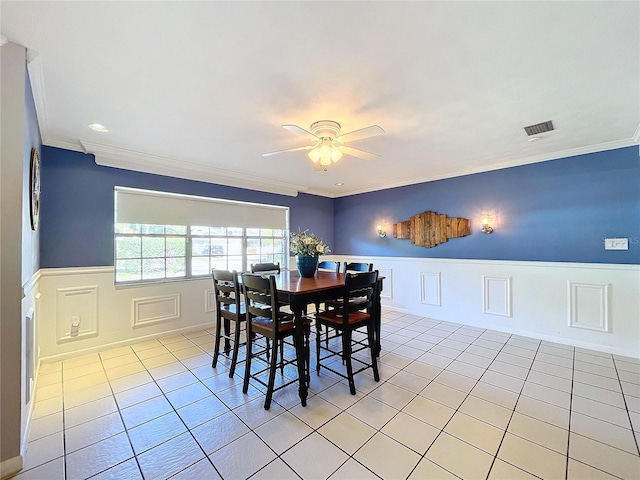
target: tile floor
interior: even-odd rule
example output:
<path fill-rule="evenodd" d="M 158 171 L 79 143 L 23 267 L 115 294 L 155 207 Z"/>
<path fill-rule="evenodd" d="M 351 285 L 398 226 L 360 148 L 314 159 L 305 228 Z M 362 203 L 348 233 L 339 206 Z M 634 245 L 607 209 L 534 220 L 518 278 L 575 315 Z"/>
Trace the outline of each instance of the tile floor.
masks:
<path fill-rule="evenodd" d="M 162 338 L 41 366 L 33 422 L 24 468 L 16 479 L 166 479 L 297 479 L 438 478 L 491 479 L 571 479 L 640 478 L 640 361 L 497 332 L 390 312 L 384 312 L 380 383 L 364 372 L 356 377 L 357 395 L 349 396 L 348 387 L 325 371 L 319 377 L 312 373 L 308 407 L 299 406 L 296 385 L 276 392 L 271 410 L 262 409 L 263 393 L 254 387 L 243 396 L 239 374 L 231 380 L 224 360 L 215 370 L 210 367 L 213 336 L 209 330 Z"/>

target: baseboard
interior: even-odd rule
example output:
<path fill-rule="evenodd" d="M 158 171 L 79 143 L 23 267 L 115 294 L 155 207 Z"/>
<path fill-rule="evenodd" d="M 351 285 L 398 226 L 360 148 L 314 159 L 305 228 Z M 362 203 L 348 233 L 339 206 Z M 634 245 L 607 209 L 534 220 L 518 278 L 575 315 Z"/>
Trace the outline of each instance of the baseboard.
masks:
<path fill-rule="evenodd" d="M 13 476 L 22 470 L 23 466 L 23 456 L 17 456 L 4 461 L 0 462 L 0 479 L 4 480 Z"/>
<path fill-rule="evenodd" d="M 40 359 L 40 363 L 51 363 L 101 351 L 135 344 L 167 336 L 185 333 L 215 327 L 215 323 L 210 322 L 200 324 L 178 329 L 169 330 L 161 332 L 133 338 L 80 350 L 46 357 Z"/>

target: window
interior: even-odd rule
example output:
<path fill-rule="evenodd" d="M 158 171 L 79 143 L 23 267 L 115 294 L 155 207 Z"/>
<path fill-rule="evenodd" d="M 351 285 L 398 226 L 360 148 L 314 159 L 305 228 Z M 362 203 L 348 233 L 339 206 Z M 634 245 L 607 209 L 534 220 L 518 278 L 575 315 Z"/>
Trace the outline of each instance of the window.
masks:
<path fill-rule="evenodd" d="M 212 268 L 247 271 L 252 263 L 277 262 L 286 267 L 288 263 L 288 208 L 284 207 L 237 202 L 116 187 L 115 262 L 115 283 L 128 283 L 184 279 L 209 276 Z M 212 221 L 233 222 L 241 226 L 221 225 L 206 225 L 203 220 Z"/>

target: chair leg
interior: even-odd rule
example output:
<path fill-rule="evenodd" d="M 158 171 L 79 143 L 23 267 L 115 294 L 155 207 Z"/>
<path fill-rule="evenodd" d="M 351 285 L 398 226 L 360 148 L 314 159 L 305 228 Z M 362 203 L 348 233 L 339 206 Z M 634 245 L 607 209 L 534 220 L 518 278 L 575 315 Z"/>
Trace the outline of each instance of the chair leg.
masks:
<path fill-rule="evenodd" d="M 269 376 L 265 401 L 264 405 L 264 409 L 268 410 L 270 407 L 273 391 L 275 380 L 275 376 L 278 364 L 278 347 L 278 341 L 274 339 L 273 342 L 273 348 L 270 365 Z"/>
<path fill-rule="evenodd" d="M 249 382 L 251 370 L 252 349 L 253 343 L 253 335 L 247 334 L 246 351 L 245 369 L 243 387 L 243 392 L 245 395 L 248 391 Z"/>
<path fill-rule="evenodd" d="M 306 364 L 305 366 L 306 382 L 308 388 L 310 384 L 310 332 L 311 328 L 310 325 L 305 329 L 305 346 L 306 358 L 305 357 Z"/>
<path fill-rule="evenodd" d="M 369 324 L 367 328 L 369 347 L 371 354 L 371 363 L 374 374 L 374 378 L 377 383 L 380 378 L 377 363 L 377 355 L 378 357 L 375 337 L 376 339 L 375 325 Z"/>
<path fill-rule="evenodd" d="M 343 358 L 346 364 L 347 375 L 350 391 L 352 395 L 356 394 L 351 355 L 351 340 L 352 334 L 351 330 L 345 329 L 342 333 L 343 354 Z"/>
<path fill-rule="evenodd" d="M 322 339 L 321 336 L 322 331 L 321 329 L 321 325 L 316 321 L 316 357 L 317 361 L 316 368 L 316 372 L 319 376 L 321 364 L 320 363 L 320 347 Z"/>
<path fill-rule="evenodd" d="M 212 368 L 216 368 L 219 353 L 221 338 L 221 322 L 220 318 L 216 318 L 216 327 L 215 342 L 213 358 L 212 363 Z"/>
<path fill-rule="evenodd" d="M 224 353 L 228 356 L 231 349 L 230 342 L 229 337 L 230 339 L 230 321 L 227 317 L 224 320 L 224 331 L 225 335 L 224 344 Z"/>
<path fill-rule="evenodd" d="M 240 321 L 236 320 L 235 325 L 234 338 L 233 342 L 234 342 L 233 348 L 232 359 L 229 374 L 229 378 L 233 378 L 237 362 L 240 341 L 241 325 Z"/>

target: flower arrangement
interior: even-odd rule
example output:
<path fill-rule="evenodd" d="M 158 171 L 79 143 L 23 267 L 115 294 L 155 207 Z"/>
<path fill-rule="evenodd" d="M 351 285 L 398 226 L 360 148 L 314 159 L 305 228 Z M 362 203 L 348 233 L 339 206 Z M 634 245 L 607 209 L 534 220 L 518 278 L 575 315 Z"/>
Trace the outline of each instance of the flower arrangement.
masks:
<path fill-rule="evenodd" d="M 329 247 L 316 235 L 305 230 L 300 232 L 291 232 L 290 237 L 290 253 L 297 256 L 318 256 L 324 254 L 330 253 Z"/>

